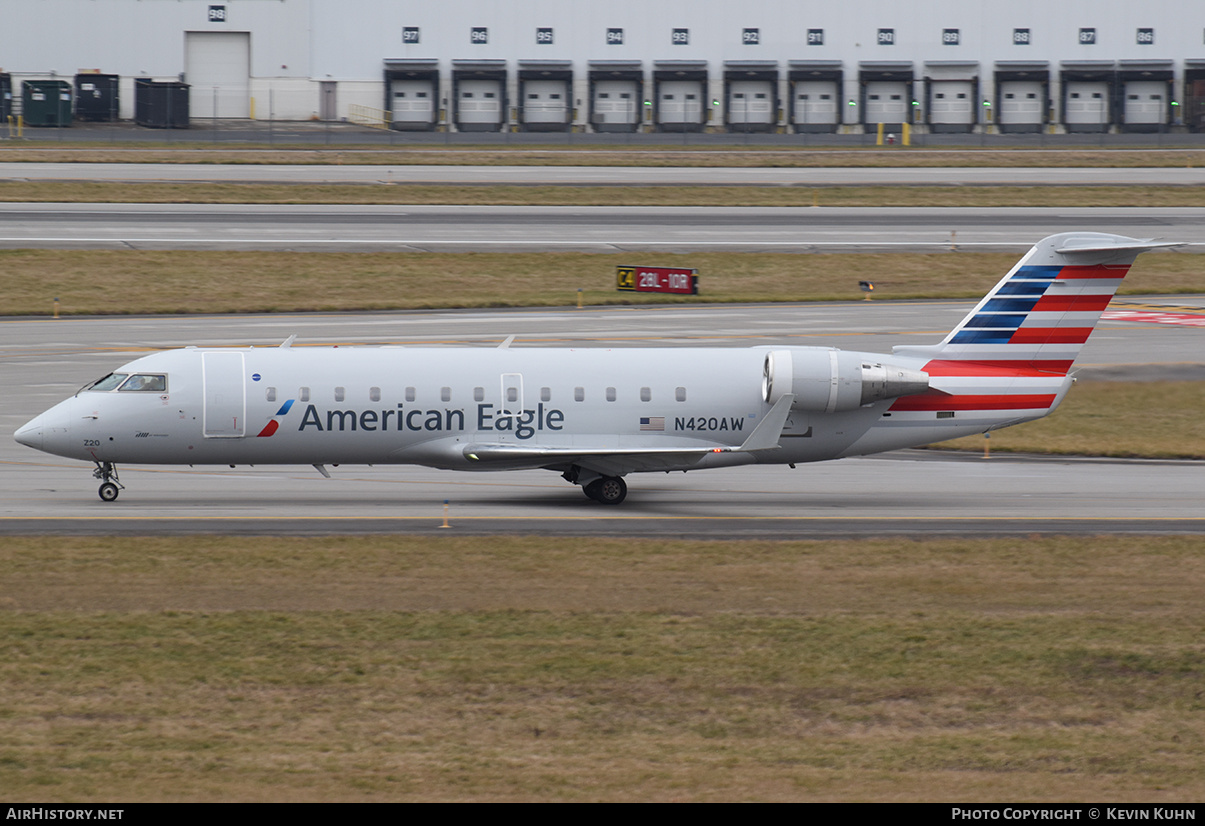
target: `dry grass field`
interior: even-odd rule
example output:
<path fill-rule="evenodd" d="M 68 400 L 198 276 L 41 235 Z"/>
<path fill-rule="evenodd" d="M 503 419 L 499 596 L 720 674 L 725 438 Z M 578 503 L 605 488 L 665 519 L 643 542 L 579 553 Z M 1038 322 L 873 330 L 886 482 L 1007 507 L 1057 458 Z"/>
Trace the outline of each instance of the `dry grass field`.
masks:
<path fill-rule="evenodd" d="M 520 306 L 569 306 L 576 301 L 579 287 L 586 304 L 684 302 L 683 298 L 618 293 L 614 288 L 615 266 L 631 262 L 615 254 L 563 253 L 347 253 L 0 250 L 0 315 L 50 314 L 58 296 L 63 314 L 200 313 Z M 961 253 L 805 255 L 754 253 L 640 254 L 641 265 L 697 267 L 701 275 L 701 295 L 689 300 L 707 302 L 848 300 L 861 298 L 856 282 L 874 272 L 877 296 L 884 299 L 982 296 L 1016 260 L 1016 254 Z M 1146 256 L 1127 278 L 1122 292 L 1138 295 L 1205 292 L 1204 258 L 1186 253 Z"/>
<path fill-rule="evenodd" d="M 509 538 L 199 538 L 7 538 L 0 548 L 0 791 L 5 801 L 776 800 L 1174 802 L 1205 797 L 1199 757 L 1205 747 L 1205 602 L 1205 541 L 1200 537 L 929 539 L 773 543 Z"/>
<path fill-rule="evenodd" d="M 1205 399 L 1205 382 L 1189 381 L 1115 382 L 1079 381 L 1056 412 L 1048 417 L 991 433 L 990 445 L 991 452 L 1054 454 L 1163 459 L 1205 459 L 1205 421 L 1200 414 Z M 984 436 L 977 435 L 939 444 L 938 448 L 984 451 Z"/>
<path fill-rule="evenodd" d="M 559 143 L 542 146 L 526 144 L 506 147 L 450 146 L 438 142 L 387 149 L 371 145 L 316 148 L 305 145 L 214 145 L 198 130 L 195 142 L 158 142 L 110 144 L 74 142 L 66 146 L 54 142 L 14 143 L 0 148 L 0 162 L 291 164 L 600 166 L 759 167 L 1126 167 L 1198 167 L 1205 163 L 1205 149 L 1185 147 L 1157 149 L 1015 148 L 989 149 L 972 146 L 934 148 L 920 147 L 791 147 L 720 145 L 602 146 Z"/>

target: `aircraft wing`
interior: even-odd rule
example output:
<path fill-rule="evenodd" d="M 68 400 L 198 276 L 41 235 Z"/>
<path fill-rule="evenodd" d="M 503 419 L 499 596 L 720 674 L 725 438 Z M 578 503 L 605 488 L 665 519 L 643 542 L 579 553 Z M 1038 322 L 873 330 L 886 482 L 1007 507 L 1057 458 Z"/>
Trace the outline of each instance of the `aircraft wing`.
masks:
<path fill-rule="evenodd" d="M 576 464 L 607 474 L 670 469 L 696 463 L 709 454 L 728 453 L 751 453 L 779 448 L 779 439 L 794 400 L 794 395 L 785 394 L 774 405 L 744 442 L 738 446 L 716 443 L 676 447 L 661 443 L 644 446 L 633 444 L 619 446 L 559 445 L 531 445 L 511 443 L 485 443 L 466 446 L 462 452 L 468 460 L 485 464 L 496 463 L 508 466 L 542 467 L 552 465 Z"/>

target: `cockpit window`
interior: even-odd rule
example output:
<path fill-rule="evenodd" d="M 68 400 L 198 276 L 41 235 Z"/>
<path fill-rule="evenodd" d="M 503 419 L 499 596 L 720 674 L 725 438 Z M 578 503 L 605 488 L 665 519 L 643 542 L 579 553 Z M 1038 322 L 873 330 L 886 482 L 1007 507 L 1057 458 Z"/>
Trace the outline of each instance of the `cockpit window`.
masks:
<path fill-rule="evenodd" d="M 87 390 L 98 391 L 107 391 L 116 389 L 128 376 L 128 374 L 115 373 L 111 373 L 86 388 Z"/>
<path fill-rule="evenodd" d="M 162 392 L 166 392 L 166 377 L 163 375 L 151 374 L 136 374 L 129 377 L 119 388 L 120 392 L 131 391 L 139 391 Z"/>

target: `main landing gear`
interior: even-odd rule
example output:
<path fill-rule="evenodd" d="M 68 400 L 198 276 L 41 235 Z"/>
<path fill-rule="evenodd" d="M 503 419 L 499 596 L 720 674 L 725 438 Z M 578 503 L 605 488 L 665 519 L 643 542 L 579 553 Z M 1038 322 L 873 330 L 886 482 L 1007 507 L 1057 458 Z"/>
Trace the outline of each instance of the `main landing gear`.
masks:
<path fill-rule="evenodd" d="M 623 502 L 627 493 L 627 485 L 621 477 L 609 476 L 602 476 L 593 471 L 584 469 L 574 464 L 562 474 L 562 478 L 573 484 L 582 486 L 583 491 L 587 497 L 603 504 L 612 505 L 617 505 Z"/>
<path fill-rule="evenodd" d="M 627 487 L 623 479 L 619 477 L 601 477 L 584 486 L 583 490 L 588 497 L 603 504 L 612 505 L 617 505 L 623 502 L 626 497 Z"/>
<path fill-rule="evenodd" d="M 93 473 L 94 478 L 101 479 L 102 483 L 99 488 L 98 493 L 102 501 L 111 502 L 117 499 L 120 491 L 125 488 L 119 482 L 116 466 L 109 462 L 96 462 L 97 466 Z"/>

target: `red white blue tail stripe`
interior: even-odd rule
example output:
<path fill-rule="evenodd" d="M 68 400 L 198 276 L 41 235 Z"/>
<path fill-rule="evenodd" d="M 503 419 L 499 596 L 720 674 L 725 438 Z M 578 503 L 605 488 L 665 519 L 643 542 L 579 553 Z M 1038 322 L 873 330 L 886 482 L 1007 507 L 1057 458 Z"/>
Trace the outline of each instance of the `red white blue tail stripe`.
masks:
<path fill-rule="evenodd" d="M 941 416 L 976 411 L 998 411 L 1024 419 L 1043 415 L 1056 406 L 1071 383 L 1067 375 L 1079 353 L 1139 253 L 1164 244 L 1100 233 L 1066 233 L 1046 238 L 1034 246 L 938 346 L 896 346 L 894 354 L 923 360 L 922 368 L 930 377 L 930 392 L 898 399 L 891 408 L 892 412 L 937 411 Z"/>

